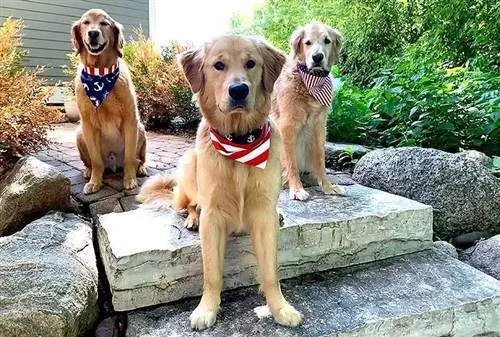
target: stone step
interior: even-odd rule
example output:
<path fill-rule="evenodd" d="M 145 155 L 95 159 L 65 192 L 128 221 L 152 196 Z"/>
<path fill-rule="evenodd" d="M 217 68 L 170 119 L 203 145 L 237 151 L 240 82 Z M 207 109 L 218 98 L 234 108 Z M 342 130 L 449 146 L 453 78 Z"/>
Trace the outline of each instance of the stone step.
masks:
<path fill-rule="evenodd" d="M 266 303 L 255 286 L 228 292 L 222 295 L 221 309 L 215 326 L 202 333 L 192 332 L 189 323 L 189 315 L 200 299 L 192 299 L 151 309 L 142 309 L 129 313 L 127 336 L 131 337 L 246 336 L 286 337 L 290 336 L 313 337 L 464 337 L 500 337 L 500 282 L 489 276 L 453 258 L 433 250 L 428 250 L 352 268 L 304 276 L 282 282 L 282 288 L 285 296 L 304 316 L 303 324 L 297 328 L 287 328 L 280 326 L 271 318 L 258 318 L 253 309 Z"/>
<path fill-rule="evenodd" d="M 432 232 L 432 211 L 430 207 L 408 199 L 358 185 L 346 186 L 347 197 L 323 196 L 316 187 L 307 188 L 313 197 L 306 202 L 290 201 L 285 191 L 280 197 L 279 210 L 284 219 L 280 234 L 279 254 L 280 276 L 284 279 L 308 273 L 364 263 L 422 250 L 431 246 Z M 139 209 L 128 212 L 107 214 L 99 217 L 98 232 L 99 247 L 113 296 L 113 303 L 116 310 L 123 311 L 169 302 L 202 294 L 202 261 L 199 235 L 183 228 L 183 217 L 173 211 L 157 212 Z M 229 237 L 224 268 L 224 287 L 229 289 L 256 284 L 256 262 L 248 236 Z"/>

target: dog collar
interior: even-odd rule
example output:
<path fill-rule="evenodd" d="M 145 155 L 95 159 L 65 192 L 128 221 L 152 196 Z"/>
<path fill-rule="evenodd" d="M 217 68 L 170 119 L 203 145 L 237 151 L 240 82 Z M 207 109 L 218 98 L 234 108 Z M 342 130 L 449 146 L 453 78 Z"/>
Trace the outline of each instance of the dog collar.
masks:
<path fill-rule="evenodd" d="M 243 135 L 229 134 L 223 135 L 210 126 L 210 136 L 213 146 L 217 151 L 220 154 L 229 159 L 248 165 L 263 169 L 266 167 L 270 147 L 271 123 L 268 119 L 260 128 L 253 130 L 247 134 Z"/>
<path fill-rule="evenodd" d="M 98 108 L 102 103 L 106 99 L 116 83 L 116 82 L 119 77 L 119 69 L 118 64 L 115 64 L 110 67 L 96 67 L 84 66 L 81 73 L 81 78 L 82 84 L 88 97 L 94 106 Z"/>
<path fill-rule="evenodd" d="M 332 90 L 332 79 L 329 72 L 324 70 L 308 70 L 306 64 L 297 64 L 298 73 L 301 80 L 305 86 L 311 96 L 318 101 L 321 105 L 325 106 L 329 106 L 331 104 L 333 91 Z"/>

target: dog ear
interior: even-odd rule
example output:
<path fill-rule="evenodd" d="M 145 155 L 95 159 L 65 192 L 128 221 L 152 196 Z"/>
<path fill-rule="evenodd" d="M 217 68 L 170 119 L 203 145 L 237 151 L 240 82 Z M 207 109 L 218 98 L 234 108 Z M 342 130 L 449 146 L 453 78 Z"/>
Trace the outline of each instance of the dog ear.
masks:
<path fill-rule="evenodd" d="M 286 57 L 284 53 L 274 47 L 263 41 L 259 41 L 258 43 L 260 51 L 264 61 L 263 67 L 262 82 L 264 89 L 269 92 L 272 92 L 274 84 L 281 72 L 283 66 L 286 61 Z"/>
<path fill-rule="evenodd" d="M 300 54 L 302 41 L 304 37 L 305 33 L 305 31 L 303 27 L 299 27 L 293 32 L 289 42 L 292 55 L 293 58 L 295 58 Z"/>
<path fill-rule="evenodd" d="M 123 31 L 123 26 L 119 23 L 115 21 L 113 21 L 113 25 L 114 43 L 114 47 L 116 50 L 119 57 L 123 57 L 122 49 L 125 43 L 125 41 Z"/>
<path fill-rule="evenodd" d="M 72 26 L 71 31 L 71 39 L 73 47 L 74 52 L 78 55 L 81 51 L 83 47 L 83 42 L 81 36 L 80 25 L 80 21 L 75 21 Z"/>
<path fill-rule="evenodd" d="M 185 76 L 191 87 L 192 91 L 196 94 L 202 89 L 204 80 L 202 70 L 204 54 L 202 49 L 190 49 L 178 54 L 177 59 L 178 63 L 182 68 Z"/>
<path fill-rule="evenodd" d="M 328 61 L 330 66 L 334 63 L 339 61 L 340 54 L 343 44 L 343 39 L 342 34 L 338 30 L 333 28 L 329 28 L 328 30 L 332 43 L 330 56 Z"/>

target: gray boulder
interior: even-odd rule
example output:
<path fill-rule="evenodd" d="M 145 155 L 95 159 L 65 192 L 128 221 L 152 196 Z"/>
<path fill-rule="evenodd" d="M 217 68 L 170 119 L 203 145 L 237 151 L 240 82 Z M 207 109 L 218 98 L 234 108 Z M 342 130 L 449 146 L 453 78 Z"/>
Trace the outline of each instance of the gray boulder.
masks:
<path fill-rule="evenodd" d="M 0 337 L 72 337 L 81 336 L 94 326 L 97 317 L 98 310 L 97 301 L 97 291 L 98 277 L 92 238 L 92 229 L 90 224 L 77 216 L 61 213 L 52 213 L 27 225 L 23 230 L 10 236 L 0 238 Z"/>
<path fill-rule="evenodd" d="M 437 250 L 456 259 L 460 258 L 459 257 L 458 253 L 455 247 L 451 244 L 445 241 L 434 241 L 433 243 L 433 247 Z"/>
<path fill-rule="evenodd" d="M 0 236 L 10 235 L 23 228 L 23 226 L 33 220 L 38 218 L 51 210 L 66 210 L 70 205 L 70 180 L 62 174 L 55 168 L 33 157 L 25 157 L 18 162 L 10 172 L 0 182 Z"/>
<path fill-rule="evenodd" d="M 363 156 L 371 150 L 361 145 L 337 143 L 325 142 L 325 163 L 326 167 L 336 170 L 341 170 L 349 168 L 349 159 L 357 160 Z M 349 152 L 350 156 L 347 155 Z"/>
<path fill-rule="evenodd" d="M 497 235 L 486 240 L 480 241 L 473 247 L 469 248 L 466 252 L 467 256 L 466 262 L 472 266 L 497 279 L 500 280 L 500 235 Z"/>
<path fill-rule="evenodd" d="M 355 168 L 352 178 L 360 184 L 403 196 L 434 207 L 434 233 L 442 239 L 447 239 L 458 233 L 469 232 L 476 230 L 495 232 L 500 231 L 500 181 L 492 175 L 486 167 L 473 160 L 438 150 L 413 147 L 392 149 L 384 149 L 372 151 L 361 158 Z"/>
<path fill-rule="evenodd" d="M 491 168 L 493 165 L 493 159 L 489 157 L 485 154 L 481 152 L 474 150 L 467 150 L 457 153 L 456 155 L 460 157 L 471 159 L 488 168 Z"/>

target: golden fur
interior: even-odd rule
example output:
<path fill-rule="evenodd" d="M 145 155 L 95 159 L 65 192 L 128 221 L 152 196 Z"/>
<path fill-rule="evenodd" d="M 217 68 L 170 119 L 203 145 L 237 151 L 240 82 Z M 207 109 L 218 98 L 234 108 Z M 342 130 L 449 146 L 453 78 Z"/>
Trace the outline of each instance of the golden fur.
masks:
<path fill-rule="evenodd" d="M 91 179 L 84 187 L 84 194 L 98 192 L 102 186 L 103 173 L 106 168 L 115 169 L 119 167 L 124 167 L 123 183 L 124 189 L 131 189 L 137 186 L 136 173 L 143 174 L 148 173 L 145 166 L 146 144 L 146 137 L 144 127 L 139 120 L 135 91 L 127 65 L 123 59 L 121 50 L 124 42 L 121 24 L 115 21 L 104 11 L 97 9 L 91 9 L 82 15 L 80 19 L 73 24 L 71 31 L 74 50 L 80 57 L 81 63 L 78 69 L 75 84 L 76 102 L 80 112 L 81 124 L 77 130 L 77 144 L 81 159 L 85 165 L 84 176 Z M 97 109 L 90 101 L 85 92 L 80 78 L 80 74 L 84 65 L 95 67 L 109 67 L 118 62 L 120 71 L 119 78 L 110 94 Z M 101 50 L 93 51 L 90 45 L 91 41 L 88 35 L 88 31 L 99 31 L 99 36 L 94 42 L 99 44 Z"/>
<path fill-rule="evenodd" d="M 343 190 L 338 186 L 331 184 L 327 178 L 325 167 L 325 153 L 324 148 L 326 136 L 326 114 L 329 108 L 318 103 L 308 92 L 300 78 L 297 69 L 297 62 L 306 64 L 310 70 L 314 65 L 312 56 L 316 53 L 321 53 L 325 56 L 318 68 L 329 70 L 338 57 L 341 47 L 341 36 L 338 31 L 318 22 L 312 22 L 307 25 L 298 29 L 292 36 L 290 42 L 292 53 L 275 84 L 272 100 L 271 117 L 276 123 L 280 132 L 283 144 L 282 153 L 283 173 L 284 183 L 288 182 L 290 197 L 292 199 L 304 200 L 308 198 L 308 193 L 304 188 L 300 179 L 299 172 L 310 172 L 314 174 L 320 186 L 325 194 L 343 194 Z"/>
<path fill-rule="evenodd" d="M 138 198 L 148 204 L 171 203 L 178 209 L 187 208 L 189 213 L 186 223 L 188 227 L 196 226 L 198 219 L 196 208 L 200 208 L 199 227 L 203 257 L 204 279 L 204 290 L 200 303 L 191 316 L 191 327 L 200 330 L 212 326 L 215 322 L 220 303 L 225 245 L 228 232 L 247 232 L 251 235 L 258 264 L 261 286 L 272 314 L 278 323 L 294 327 L 300 323 L 301 315 L 284 298 L 280 290 L 277 261 L 277 250 L 279 223 L 276 207 L 281 185 L 280 145 L 278 132 L 273 129 L 269 158 L 265 169 L 248 166 L 226 158 L 216 152 L 212 145 L 209 133 L 209 125 L 223 133 L 234 133 L 245 134 L 263 124 L 267 120 L 270 107 L 270 95 L 275 81 L 285 61 L 285 55 L 261 41 L 237 36 L 223 36 L 205 44 L 202 48 L 185 52 L 180 55 L 179 60 L 198 102 L 203 118 L 198 129 L 195 149 L 187 151 L 179 165 L 178 174 L 175 179 L 168 177 L 155 177 L 146 182 Z M 233 107 L 227 90 L 233 83 L 246 83 L 250 90 L 244 107 Z M 224 70 L 214 69 L 217 62 L 223 62 Z M 249 59 L 255 63 L 252 67 L 248 66 Z"/>

